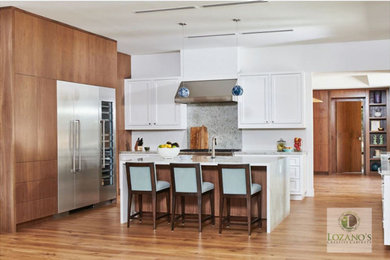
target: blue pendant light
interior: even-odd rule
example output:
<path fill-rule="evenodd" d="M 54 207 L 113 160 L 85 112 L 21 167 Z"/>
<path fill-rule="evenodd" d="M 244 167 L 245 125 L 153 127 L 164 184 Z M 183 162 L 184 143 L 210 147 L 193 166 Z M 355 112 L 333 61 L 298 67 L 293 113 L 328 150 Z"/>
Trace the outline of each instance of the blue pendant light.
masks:
<path fill-rule="evenodd" d="M 187 24 L 183 22 L 178 23 L 182 28 L 182 39 L 181 48 L 183 52 L 182 65 L 183 67 L 182 72 L 184 75 L 184 38 L 185 34 L 184 29 Z M 190 94 L 190 92 L 188 88 L 184 86 L 181 86 L 178 91 L 178 95 L 183 98 L 188 98 Z"/>
<path fill-rule="evenodd" d="M 236 84 L 232 89 L 232 95 L 235 96 L 241 96 L 243 93 L 243 88 L 239 85 L 236 83 Z"/>
<path fill-rule="evenodd" d="M 178 91 L 178 95 L 181 97 L 185 98 L 189 97 L 190 93 L 189 89 L 184 86 L 182 87 L 180 87 Z"/>
<path fill-rule="evenodd" d="M 232 95 L 235 96 L 241 96 L 243 93 L 243 88 L 238 84 L 238 80 L 235 85 L 232 89 Z M 240 19 L 236 18 L 233 19 L 233 20 L 236 24 L 236 43 L 237 55 L 238 53 L 238 22 L 240 22 Z M 238 58 L 238 55 L 237 56 Z"/>

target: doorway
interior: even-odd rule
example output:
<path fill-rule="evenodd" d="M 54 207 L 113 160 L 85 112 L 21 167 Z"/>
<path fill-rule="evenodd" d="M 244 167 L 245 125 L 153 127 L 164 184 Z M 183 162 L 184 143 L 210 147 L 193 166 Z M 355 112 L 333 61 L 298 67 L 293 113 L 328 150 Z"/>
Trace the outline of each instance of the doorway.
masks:
<path fill-rule="evenodd" d="M 335 119 L 336 157 L 336 173 L 340 174 L 349 173 L 364 174 L 364 164 L 365 160 L 364 145 L 364 100 L 348 99 L 334 99 L 335 107 Z"/>

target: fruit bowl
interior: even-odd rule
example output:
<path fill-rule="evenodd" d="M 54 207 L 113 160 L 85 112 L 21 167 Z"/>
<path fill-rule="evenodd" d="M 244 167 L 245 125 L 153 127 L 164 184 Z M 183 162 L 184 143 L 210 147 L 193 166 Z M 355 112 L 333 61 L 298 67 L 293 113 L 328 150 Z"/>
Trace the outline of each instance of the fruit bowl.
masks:
<path fill-rule="evenodd" d="M 180 152 L 180 148 L 176 148 L 178 147 L 174 148 L 158 148 L 158 152 L 160 156 L 167 159 L 171 159 L 177 156 Z"/>

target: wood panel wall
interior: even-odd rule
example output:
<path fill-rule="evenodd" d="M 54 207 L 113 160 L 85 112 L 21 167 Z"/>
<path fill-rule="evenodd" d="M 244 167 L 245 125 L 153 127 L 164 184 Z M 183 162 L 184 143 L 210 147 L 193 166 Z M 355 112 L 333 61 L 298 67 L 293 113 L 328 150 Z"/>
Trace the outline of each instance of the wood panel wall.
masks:
<path fill-rule="evenodd" d="M 13 11 L 11 8 L 0 9 L 0 161 L 0 232 L 13 232 L 16 230 L 15 221 L 14 177 L 13 173 L 14 171 L 14 149 L 13 142 L 14 138 L 13 133 L 13 97 L 14 95 L 12 86 L 13 82 L 13 46 L 12 35 L 13 19 L 12 21 Z"/>
<path fill-rule="evenodd" d="M 15 224 L 51 215 L 57 213 L 57 141 L 56 80 L 60 80 L 109 87 L 118 89 L 117 66 L 117 45 L 116 41 L 84 31 L 74 27 L 11 7 L 12 8 L 0 8 L 0 79 L 1 85 L 0 98 L 1 106 L 0 123 L 1 151 L 0 194 L 0 231 L 8 232 L 16 230 Z M 123 124 L 122 115 L 116 119 L 119 124 Z"/>
<path fill-rule="evenodd" d="M 313 97 L 322 101 L 322 103 L 313 103 L 313 114 L 314 122 L 313 127 L 314 135 L 314 172 L 319 173 L 329 173 L 329 94 L 327 90 L 314 90 L 313 93 Z"/>
<path fill-rule="evenodd" d="M 131 78 L 131 59 L 130 55 L 125 54 L 117 52 L 117 74 L 116 97 L 116 138 L 117 142 L 116 163 L 117 196 L 117 200 L 119 200 L 119 194 L 120 196 L 119 187 L 119 152 L 127 150 L 128 147 L 131 147 L 131 131 L 125 130 L 124 117 L 124 107 L 125 109 L 124 100 L 124 79 Z"/>

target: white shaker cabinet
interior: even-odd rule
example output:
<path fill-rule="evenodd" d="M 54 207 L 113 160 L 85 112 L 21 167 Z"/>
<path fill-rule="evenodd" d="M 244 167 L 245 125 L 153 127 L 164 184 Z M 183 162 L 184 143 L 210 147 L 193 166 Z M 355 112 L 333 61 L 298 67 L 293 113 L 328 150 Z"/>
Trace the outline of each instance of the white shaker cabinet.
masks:
<path fill-rule="evenodd" d="M 302 74 L 273 74 L 269 77 L 271 77 L 270 88 L 271 86 L 271 105 L 272 117 L 271 123 L 276 126 L 284 127 L 286 125 L 292 126 L 290 125 L 303 126 L 303 94 Z"/>
<path fill-rule="evenodd" d="M 255 76 L 247 76 L 239 78 L 239 84 L 244 87 L 244 91 L 243 95 L 239 98 L 238 109 L 239 120 L 238 123 L 241 128 L 251 128 L 251 126 L 258 127 L 260 124 L 265 126 L 269 123 L 267 102 L 268 94 L 268 75 L 257 75 Z"/>
<path fill-rule="evenodd" d="M 126 130 L 133 130 L 182 129 L 186 129 L 186 105 L 181 104 L 177 104 L 173 101 L 180 83 L 179 78 L 169 78 L 167 79 L 128 80 L 125 80 L 125 126 Z"/>
<path fill-rule="evenodd" d="M 129 127 L 142 128 L 147 126 L 151 124 L 151 105 L 150 98 L 152 91 L 152 81 L 131 81 L 125 80 L 125 123 L 126 129 L 133 129 Z"/>
<path fill-rule="evenodd" d="M 240 75 L 239 81 L 244 90 L 243 95 L 239 98 L 238 113 L 238 127 L 242 129 L 282 128 L 304 128 L 304 94 L 305 96 L 303 77 L 303 73 L 267 73 L 269 74 L 246 75 Z"/>

